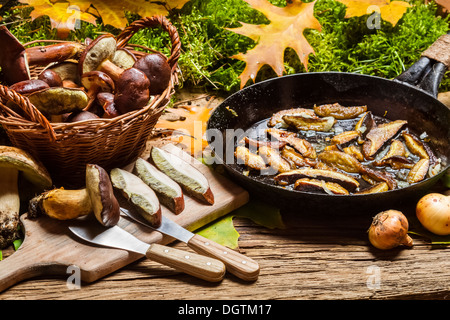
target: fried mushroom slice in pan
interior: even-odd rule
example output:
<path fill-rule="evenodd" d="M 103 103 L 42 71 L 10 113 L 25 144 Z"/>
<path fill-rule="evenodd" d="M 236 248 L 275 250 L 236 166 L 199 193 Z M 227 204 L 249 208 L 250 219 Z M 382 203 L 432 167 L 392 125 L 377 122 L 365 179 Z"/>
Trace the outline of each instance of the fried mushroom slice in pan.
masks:
<path fill-rule="evenodd" d="M 296 181 L 294 185 L 294 189 L 299 191 L 314 192 L 321 191 L 330 194 L 348 195 L 350 193 L 344 188 L 336 183 L 330 182 L 326 182 L 322 180 L 303 178 Z"/>
<path fill-rule="evenodd" d="M 316 156 L 316 152 L 314 148 L 307 140 L 297 137 L 295 133 L 273 128 L 265 130 L 269 135 L 279 141 L 285 142 L 298 151 L 302 156 L 314 159 Z"/>
<path fill-rule="evenodd" d="M 280 111 L 272 115 L 267 125 L 270 127 L 273 127 L 277 125 L 277 124 L 281 124 L 282 128 L 288 126 L 284 122 L 282 118 L 283 116 L 288 115 L 301 115 L 316 118 L 318 118 L 312 109 L 298 108 L 292 108 L 294 109 L 289 109 Z"/>
<path fill-rule="evenodd" d="M 419 182 L 423 180 L 426 176 L 428 172 L 430 161 L 429 159 L 420 159 L 414 166 L 410 171 L 407 177 L 407 182 L 411 184 Z"/>
<path fill-rule="evenodd" d="M 330 131 L 336 122 L 336 118 L 332 117 L 316 118 L 299 115 L 284 115 L 282 118 L 287 125 L 294 128 L 298 130 L 326 132 Z"/>
<path fill-rule="evenodd" d="M 289 162 L 282 158 L 282 157 L 278 151 L 274 149 L 267 146 L 261 146 L 258 150 L 259 155 L 267 162 L 270 167 L 278 173 L 279 172 L 286 172 L 291 170 L 291 167 Z"/>
<path fill-rule="evenodd" d="M 248 167 L 255 170 L 261 170 L 266 169 L 266 164 L 263 158 L 259 155 L 253 153 L 247 148 L 243 146 L 238 146 L 235 151 L 235 155 L 238 164 L 243 164 Z"/>
<path fill-rule="evenodd" d="M 325 151 L 318 154 L 318 159 L 328 165 L 344 171 L 350 173 L 359 173 L 362 167 L 361 163 L 354 157 L 344 152 L 338 151 Z"/>
<path fill-rule="evenodd" d="M 397 134 L 403 126 L 407 124 L 407 121 L 401 120 L 397 120 L 387 123 L 385 123 L 373 128 L 367 133 L 366 140 L 363 145 L 363 153 L 366 159 L 373 159 L 374 155 L 381 149 L 381 147 Z"/>
<path fill-rule="evenodd" d="M 338 102 L 333 104 L 327 104 L 318 106 L 314 106 L 314 111 L 318 116 L 323 117 L 331 116 L 335 118 L 340 120 L 347 119 L 352 119 L 358 116 L 367 111 L 367 106 L 351 106 L 349 107 L 340 105 Z"/>

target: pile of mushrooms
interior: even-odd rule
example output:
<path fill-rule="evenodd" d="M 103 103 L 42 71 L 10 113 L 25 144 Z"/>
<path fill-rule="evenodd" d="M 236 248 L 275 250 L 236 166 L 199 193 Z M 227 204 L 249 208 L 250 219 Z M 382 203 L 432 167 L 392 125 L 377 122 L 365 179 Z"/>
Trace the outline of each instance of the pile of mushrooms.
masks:
<path fill-rule="evenodd" d="M 0 30 L 0 42 L 4 48 L 0 53 L 0 65 L 4 80 L 11 89 L 29 98 L 30 102 L 52 122 L 71 122 L 102 118 L 112 118 L 136 110 L 143 108 L 150 102 L 153 96 L 163 93 L 168 86 L 171 79 L 171 68 L 168 63 L 166 57 L 158 53 L 150 53 L 138 58 L 129 50 L 122 48 L 118 48 L 116 38 L 110 34 L 101 35 L 95 40 L 87 39 L 85 44 L 66 42 L 40 47 L 25 48 L 4 25 Z M 31 79 L 29 66 L 41 66 L 45 69 L 35 79 Z M 10 107 L 14 108 L 14 104 L 10 102 Z"/>

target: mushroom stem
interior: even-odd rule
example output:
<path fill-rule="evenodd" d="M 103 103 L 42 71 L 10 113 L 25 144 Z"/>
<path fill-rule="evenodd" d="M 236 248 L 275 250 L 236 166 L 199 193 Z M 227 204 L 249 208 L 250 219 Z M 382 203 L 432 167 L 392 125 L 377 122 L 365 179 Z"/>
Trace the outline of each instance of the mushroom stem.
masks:
<path fill-rule="evenodd" d="M 103 72 L 109 75 L 114 82 L 117 82 L 120 77 L 125 70 L 119 67 L 109 60 L 105 60 L 99 65 L 98 70 Z"/>
<path fill-rule="evenodd" d="M 17 228 L 19 221 L 20 199 L 18 188 L 18 169 L 3 167 L 5 168 L 0 168 L 0 175 L 2 178 L 2 183 L 0 183 L 0 249 L 10 245 L 17 235 Z"/>

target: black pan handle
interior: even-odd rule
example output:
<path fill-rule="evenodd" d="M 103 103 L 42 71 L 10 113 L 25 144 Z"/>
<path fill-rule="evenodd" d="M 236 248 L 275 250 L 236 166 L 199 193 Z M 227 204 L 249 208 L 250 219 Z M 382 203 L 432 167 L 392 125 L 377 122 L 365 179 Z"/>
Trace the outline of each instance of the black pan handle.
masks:
<path fill-rule="evenodd" d="M 396 80 L 409 85 L 414 86 L 426 92 L 434 97 L 438 97 L 438 92 L 439 86 L 446 72 L 450 67 L 450 32 L 441 37 L 422 54 L 422 57 L 407 70 L 394 79 Z"/>

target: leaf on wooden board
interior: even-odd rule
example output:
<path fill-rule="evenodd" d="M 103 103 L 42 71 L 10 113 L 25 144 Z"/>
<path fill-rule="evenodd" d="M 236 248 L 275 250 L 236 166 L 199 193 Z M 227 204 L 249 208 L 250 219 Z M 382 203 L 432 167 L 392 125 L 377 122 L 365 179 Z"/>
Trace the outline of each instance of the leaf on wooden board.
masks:
<path fill-rule="evenodd" d="M 239 234 L 234 227 L 233 220 L 234 217 L 248 218 L 257 224 L 270 229 L 283 229 L 285 226 L 282 220 L 281 214 L 279 209 L 270 205 L 254 200 L 252 200 L 243 206 L 237 209 L 220 219 L 198 230 L 197 233 L 209 239 L 233 249 L 238 247 Z"/>
<path fill-rule="evenodd" d="M 219 244 L 223 245 L 230 248 L 230 249 L 234 249 L 238 247 L 238 239 L 240 235 L 234 227 L 232 215 L 226 215 L 226 216 L 198 230 L 196 233 Z"/>
<path fill-rule="evenodd" d="M 390 22 L 394 27 L 398 22 L 403 16 L 411 5 L 404 1 L 376 0 L 336 0 L 347 6 L 346 14 L 346 18 L 363 16 L 375 12 L 379 12 L 382 20 Z"/>
<path fill-rule="evenodd" d="M 202 151 L 207 147 L 208 143 L 204 137 L 206 130 L 207 122 L 210 116 L 211 109 L 206 106 L 198 106 L 181 106 L 177 108 L 172 108 L 166 109 L 166 114 L 161 117 L 155 126 L 158 129 L 166 129 L 173 130 L 171 137 L 171 141 L 182 145 L 184 150 L 188 152 L 194 157 L 198 157 L 202 155 Z M 170 116 L 175 116 L 175 120 L 172 120 Z"/>
<path fill-rule="evenodd" d="M 236 28 L 228 28 L 226 29 L 248 37 L 257 42 L 256 46 L 245 53 L 240 53 L 231 57 L 246 62 L 246 66 L 240 77 L 242 89 L 250 78 L 254 82 L 257 74 L 261 67 L 266 64 L 272 67 L 278 76 L 282 76 L 285 71 L 284 64 L 284 52 L 287 47 L 294 49 L 303 65 L 307 68 L 309 55 L 314 53 L 314 50 L 308 42 L 303 34 L 306 29 L 312 29 L 321 30 L 321 26 L 318 20 L 314 16 L 314 6 L 316 1 L 305 3 L 299 0 L 292 0 L 284 7 L 280 7 L 273 5 L 266 0 L 244 0 L 253 8 L 263 13 L 270 22 L 269 24 L 255 25 L 240 22 L 243 26 Z"/>

